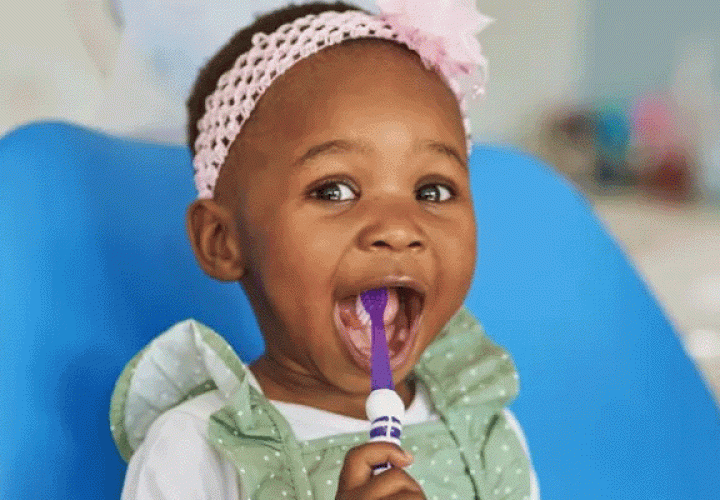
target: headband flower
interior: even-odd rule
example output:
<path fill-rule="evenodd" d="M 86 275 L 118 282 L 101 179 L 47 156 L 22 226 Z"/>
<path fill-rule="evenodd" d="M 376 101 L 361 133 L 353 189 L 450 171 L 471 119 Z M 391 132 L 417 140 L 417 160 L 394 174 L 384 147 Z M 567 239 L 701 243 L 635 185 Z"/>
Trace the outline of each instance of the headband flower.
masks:
<path fill-rule="evenodd" d="M 474 91 L 473 96 L 484 93 L 483 86 L 487 62 L 481 51 L 481 46 L 475 35 L 495 20 L 478 12 L 474 5 L 474 0 L 375 0 L 382 13 L 378 17 L 392 25 L 396 30 L 405 34 L 425 60 L 438 69 L 449 79 L 457 75 L 469 75 L 479 68 L 483 73 L 475 77 L 480 81 L 473 86 Z"/>

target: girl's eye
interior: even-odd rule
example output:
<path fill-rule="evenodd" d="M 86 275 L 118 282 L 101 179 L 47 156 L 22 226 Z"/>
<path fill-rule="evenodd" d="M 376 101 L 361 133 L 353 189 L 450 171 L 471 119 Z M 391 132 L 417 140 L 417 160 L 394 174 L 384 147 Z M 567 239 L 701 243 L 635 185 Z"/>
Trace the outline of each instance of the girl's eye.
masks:
<path fill-rule="evenodd" d="M 328 201 L 350 201 L 349 196 L 354 196 L 355 194 L 351 188 L 346 183 L 335 181 L 327 183 L 312 191 L 311 196 L 318 199 Z"/>
<path fill-rule="evenodd" d="M 429 184 L 420 189 L 418 193 L 418 199 L 425 201 L 446 201 L 451 198 L 455 197 L 453 190 L 442 184 Z M 442 191 L 448 192 L 448 196 L 443 198 Z"/>

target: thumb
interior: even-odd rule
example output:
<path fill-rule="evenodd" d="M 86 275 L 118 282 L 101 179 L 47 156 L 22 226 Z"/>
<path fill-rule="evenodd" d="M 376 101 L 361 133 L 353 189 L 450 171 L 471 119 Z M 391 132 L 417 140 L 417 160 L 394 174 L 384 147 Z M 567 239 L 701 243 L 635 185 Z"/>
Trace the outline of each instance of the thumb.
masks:
<path fill-rule="evenodd" d="M 390 462 L 394 467 L 401 468 L 406 466 L 412 463 L 413 459 L 412 455 L 404 451 L 395 444 L 386 442 L 371 442 L 354 448 L 347 453 L 344 465 L 340 475 L 340 486 L 344 489 L 350 490 L 366 483 L 373 475 L 373 467 L 383 463 Z"/>

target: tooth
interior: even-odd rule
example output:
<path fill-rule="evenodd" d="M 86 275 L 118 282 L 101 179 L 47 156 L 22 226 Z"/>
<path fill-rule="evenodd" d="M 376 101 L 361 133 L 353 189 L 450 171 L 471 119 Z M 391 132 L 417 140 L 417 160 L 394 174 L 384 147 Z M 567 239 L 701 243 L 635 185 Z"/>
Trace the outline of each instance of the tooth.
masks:
<path fill-rule="evenodd" d="M 384 324 L 387 325 L 391 324 L 394 321 L 399 309 L 399 303 L 398 288 L 387 288 L 388 295 L 387 299 L 387 303 L 385 309 L 383 317 Z"/>
<path fill-rule="evenodd" d="M 356 314 L 362 324 L 366 326 L 370 324 L 371 319 L 369 315 L 366 310 L 365 310 L 361 300 L 360 294 L 358 294 L 356 301 Z"/>

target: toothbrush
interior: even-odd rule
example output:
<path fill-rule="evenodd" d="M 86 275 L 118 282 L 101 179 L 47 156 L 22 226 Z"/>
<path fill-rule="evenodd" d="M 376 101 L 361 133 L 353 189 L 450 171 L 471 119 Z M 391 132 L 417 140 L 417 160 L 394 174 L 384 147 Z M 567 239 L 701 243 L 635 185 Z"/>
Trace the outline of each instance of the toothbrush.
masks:
<path fill-rule="evenodd" d="M 402 421 L 404 417 L 404 405 L 401 399 L 395 391 L 389 361 L 389 355 L 383 317 L 388 297 L 385 287 L 364 292 L 360 296 L 363 307 L 370 317 L 371 327 L 371 393 L 366 401 L 366 413 L 371 424 L 370 441 L 384 441 L 394 443 L 399 446 L 402 433 Z M 373 474 L 377 475 L 391 467 L 389 463 L 373 466 Z"/>

